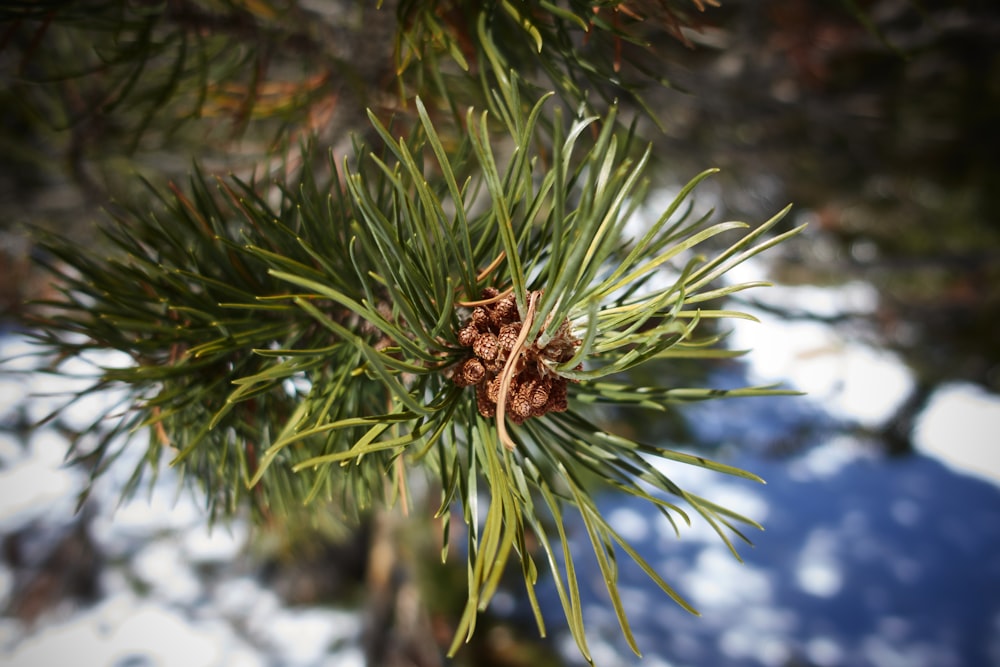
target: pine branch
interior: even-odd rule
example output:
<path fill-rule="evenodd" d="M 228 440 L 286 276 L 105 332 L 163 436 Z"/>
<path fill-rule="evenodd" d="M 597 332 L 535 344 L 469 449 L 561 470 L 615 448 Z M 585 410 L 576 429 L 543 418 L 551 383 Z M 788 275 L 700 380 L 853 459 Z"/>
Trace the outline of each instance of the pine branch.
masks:
<path fill-rule="evenodd" d="M 468 596 L 450 652 L 470 638 L 512 561 L 520 564 L 539 630 L 545 632 L 534 589 L 541 569 L 549 570 L 579 650 L 590 661 L 574 559 L 566 539 L 566 520 L 575 513 L 586 530 L 623 633 L 638 653 L 617 586 L 617 556 L 623 552 L 681 607 L 695 611 L 602 517 L 592 497 L 603 488 L 641 498 L 678 528 L 698 514 L 736 555 L 745 527 L 760 528 L 752 519 L 681 489 L 655 461 L 694 466 L 759 482 L 755 474 L 698 456 L 649 445 L 607 431 L 595 422 L 593 406 L 610 405 L 662 411 L 673 403 L 790 393 L 773 387 L 730 389 L 637 384 L 628 378 L 653 361 L 729 357 L 705 322 L 748 315 L 718 306 L 722 299 L 763 283 L 719 285 L 728 270 L 799 231 L 775 232 L 787 209 L 757 227 L 692 216 L 691 194 L 714 170 L 697 174 L 640 238 L 629 238 L 624 227 L 645 199 L 650 148 L 619 121 L 618 103 L 597 109 L 588 96 L 598 82 L 617 84 L 617 46 L 646 15 L 622 17 L 624 3 L 502 3 L 400 3 L 397 51 L 400 76 L 428 92 L 390 121 L 369 110 L 371 146 L 357 141 L 350 156 L 329 156 L 322 169 L 316 147 L 306 146 L 297 177 L 265 183 L 194 173 L 185 187 L 149 187 L 158 205 L 117 209 L 101 251 L 84 249 L 56 236 L 41 235 L 61 296 L 37 304 L 33 321 L 39 346 L 56 360 L 116 349 L 128 362 L 97 370 L 90 392 L 122 387 L 129 410 L 120 428 L 149 432 L 146 453 L 125 491 L 134 492 L 167 451 L 172 465 L 205 490 L 212 518 L 225 518 L 250 505 L 257 521 L 279 520 L 315 503 L 335 507 L 346 524 L 377 507 L 408 506 L 411 475 L 426 476 L 441 495 L 438 511 L 447 545 L 452 519 L 466 523 Z M 108 437 L 86 454 L 97 474 L 120 453 L 121 440 Z M 604 50 L 590 51 L 576 41 L 583 32 L 607 38 Z M 473 75 L 455 75 L 437 66 L 444 54 Z M 520 74 L 546 71 L 554 91 L 540 95 L 539 80 Z M 206 70 L 179 67 L 178 78 Z M 666 1 L 641 6 L 670 8 Z"/>
<path fill-rule="evenodd" d="M 609 559 L 619 547 L 681 605 L 691 608 L 599 515 L 585 478 L 647 500 L 659 510 L 688 522 L 677 501 L 701 514 L 728 544 L 727 526 L 752 521 L 684 492 L 648 461 L 661 458 L 753 479 L 753 475 L 703 458 L 652 447 L 603 431 L 578 412 L 585 404 L 606 403 L 662 409 L 668 402 L 783 393 L 767 387 L 728 391 L 673 387 L 632 387 L 613 378 L 654 358 L 715 354 L 695 335 L 702 318 L 739 316 L 702 305 L 747 286 L 711 287 L 726 270 L 796 231 L 761 241 L 783 214 L 748 232 L 743 224 L 687 220 L 682 202 L 709 171 L 696 178 L 641 239 L 628 241 L 622 230 L 645 189 L 643 153 L 638 158 L 609 115 L 592 146 L 584 129 L 598 119 L 575 120 L 565 129 L 558 110 L 552 115 L 553 142 L 538 124 L 545 98 L 530 108 L 503 106 L 501 124 L 469 111 L 467 146 L 451 155 L 419 101 L 419 124 L 408 138 L 397 139 L 372 119 L 385 145 L 374 153 L 360 150 L 339 175 L 333 161 L 323 182 L 306 172 L 296 187 L 276 188 L 194 175 L 187 189 L 163 196 L 161 213 L 125 213 L 107 233 L 117 252 L 107 260 L 48 239 L 66 298 L 45 304 L 48 313 L 38 321 L 41 343 L 66 355 L 107 347 L 127 353 L 133 364 L 103 371 L 94 386 L 122 385 L 131 392 L 137 425 L 154 428 L 146 459 L 153 461 L 164 447 L 174 452 L 173 464 L 205 486 L 213 513 L 222 517 L 249 501 L 261 517 L 316 499 L 340 504 L 345 517 L 405 494 L 405 477 L 421 470 L 435 478 L 443 493 L 441 516 L 456 506 L 468 527 L 469 599 L 451 652 L 472 634 L 477 611 L 489 603 L 509 559 L 520 559 L 527 574 L 538 570 L 523 540 L 527 531 L 548 533 L 542 547 L 582 653 L 587 654 L 571 554 L 556 552 L 566 511 L 577 511 L 587 527 L 625 634 L 633 644 Z M 709 258 L 691 254 L 704 240 L 736 232 L 728 248 Z M 478 524 L 474 478 L 483 478 L 490 495 L 485 524 Z M 673 271 L 676 283 L 663 290 L 645 290 L 648 277 Z M 510 158 L 497 159 L 491 146 L 512 142 Z M 519 100 L 513 85 L 497 96 L 498 105 Z M 65 333 L 83 334 L 87 342 L 62 343 Z M 403 476 L 389 475 L 401 461 Z"/>

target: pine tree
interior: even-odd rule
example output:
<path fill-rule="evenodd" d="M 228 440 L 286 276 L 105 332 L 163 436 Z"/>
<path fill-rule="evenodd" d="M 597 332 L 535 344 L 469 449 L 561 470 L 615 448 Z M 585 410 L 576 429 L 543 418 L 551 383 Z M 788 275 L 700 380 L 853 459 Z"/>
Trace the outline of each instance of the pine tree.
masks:
<path fill-rule="evenodd" d="M 400 1 L 396 6 L 270 2 L 47 2 L 7 5 L 1 16 L 17 111 L 37 128 L 42 116 L 64 130 L 90 170 L 85 186 L 115 192 L 102 168 L 117 159 L 138 170 L 108 209 L 102 244 L 86 248 L 66 236 L 39 231 L 43 263 L 56 279 L 59 296 L 36 303 L 30 313 L 34 336 L 53 364 L 100 349 L 124 352 L 129 362 L 99 371 L 90 392 L 118 386 L 127 390 L 122 419 L 92 449 L 73 451 L 99 476 L 121 452 L 122 432 L 147 433 L 146 454 L 125 492 L 132 493 L 156 473 L 163 457 L 208 496 L 211 515 L 222 520 L 248 508 L 258 522 L 293 521 L 321 511 L 349 524 L 370 513 L 406 513 L 433 500 L 445 544 L 457 533 L 465 538 L 469 594 L 449 653 L 469 638 L 507 570 L 519 566 L 540 631 L 545 631 L 533 588 L 542 576 L 551 577 L 582 655 L 589 659 L 574 563 L 564 523 L 574 513 L 584 525 L 625 637 L 638 653 L 616 583 L 616 554 L 625 553 L 676 603 L 695 611 L 611 526 L 595 505 L 594 494 L 605 489 L 642 498 L 679 530 L 697 514 L 732 550 L 754 520 L 678 487 L 654 462 L 664 460 L 756 480 L 751 472 L 608 432 L 599 421 L 606 406 L 661 412 L 681 402 L 784 393 L 768 386 L 733 390 L 635 383 L 641 365 L 731 356 L 710 321 L 746 316 L 719 306 L 725 296 L 760 284 L 724 284 L 726 271 L 798 231 L 773 233 L 786 211 L 755 227 L 693 214 L 692 191 L 715 170 L 697 174 L 640 237 L 624 231 L 649 189 L 650 146 L 641 134 L 662 121 L 643 101 L 642 86 L 663 84 L 650 60 L 652 34 L 681 38 L 705 8 L 699 0 L 431 2 Z M 200 145 L 200 164 L 181 187 L 149 160 L 156 151 Z M 263 149 L 226 176 L 207 166 L 237 139 Z M 333 117 L 352 133 L 332 138 L 322 128 Z"/>

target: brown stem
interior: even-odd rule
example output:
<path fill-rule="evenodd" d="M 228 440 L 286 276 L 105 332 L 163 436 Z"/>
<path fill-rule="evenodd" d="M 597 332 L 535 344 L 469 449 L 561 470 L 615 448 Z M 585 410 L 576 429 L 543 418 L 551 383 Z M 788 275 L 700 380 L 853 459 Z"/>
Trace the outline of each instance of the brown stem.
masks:
<path fill-rule="evenodd" d="M 519 335 L 508 356 L 500 376 L 501 380 L 497 400 L 497 409 L 496 413 L 497 431 L 500 440 L 509 451 L 513 451 L 517 447 L 509 435 L 506 428 L 505 418 L 507 397 L 517 361 L 520 357 L 529 332 L 532 326 L 535 313 L 536 304 L 539 293 L 535 292 L 530 295 L 527 312 L 522 323 Z"/>

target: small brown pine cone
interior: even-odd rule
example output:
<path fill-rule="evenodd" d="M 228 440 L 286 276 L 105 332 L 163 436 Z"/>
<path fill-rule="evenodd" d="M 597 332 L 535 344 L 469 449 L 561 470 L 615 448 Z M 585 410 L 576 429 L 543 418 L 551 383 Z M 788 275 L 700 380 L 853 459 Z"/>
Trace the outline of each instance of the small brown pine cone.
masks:
<path fill-rule="evenodd" d="M 476 395 L 478 412 L 485 418 L 491 418 L 495 416 L 496 412 L 496 405 L 495 401 L 491 401 L 488 396 L 487 383 L 485 382 L 476 385 Z"/>
<path fill-rule="evenodd" d="M 492 287 L 487 287 L 482 290 L 481 297 L 483 300 L 495 298 L 499 293 L 499 292 L 496 288 Z"/>
<path fill-rule="evenodd" d="M 471 324 L 480 332 L 485 332 L 489 330 L 491 325 L 491 318 L 488 310 L 484 306 L 479 306 L 473 309 L 471 320 Z"/>
<path fill-rule="evenodd" d="M 453 375 L 453 381 L 457 386 L 464 387 L 477 384 L 485 377 L 486 371 L 479 359 L 473 357 L 467 359 L 460 364 Z"/>
<path fill-rule="evenodd" d="M 545 412 L 554 411 L 559 412 L 566 411 L 568 407 L 566 385 L 566 380 L 562 378 L 558 378 L 553 381 L 552 387 L 549 393 L 548 402 L 546 406 Z"/>
<path fill-rule="evenodd" d="M 544 409 L 548 403 L 552 382 L 549 378 L 540 378 L 524 385 L 530 389 L 528 395 L 528 399 L 533 410 L 538 414 L 544 414 Z"/>
<path fill-rule="evenodd" d="M 458 340 L 461 345 L 467 347 L 471 347 L 480 334 L 477 328 L 471 323 L 471 322 L 458 331 Z"/>
<path fill-rule="evenodd" d="M 513 295 L 509 295 L 496 303 L 491 314 L 493 324 L 498 328 L 504 324 L 510 323 L 518 320 L 518 313 L 515 299 Z"/>
<path fill-rule="evenodd" d="M 497 402 L 499 395 L 499 390 L 501 382 L 499 376 L 496 376 L 489 380 L 488 382 L 484 383 L 486 387 L 486 395 L 490 401 L 495 405 Z"/>
<path fill-rule="evenodd" d="M 533 411 L 530 398 L 531 394 L 531 382 L 519 386 L 516 392 L 511 396 L 509 401 L 511 414 L 515 422 L 518 423 L 531 416 Z"/>
<path fill-rule="evenodd" d="M 500 328 L 498 336 L 498 343 L 502 354 L 506 355 L 510 353 L 514 346 L 520 333 L 521 326 L 521 322 L 513 322 L 504 325 Z"/>
<path fill-rule="evenodd" d="M 480 334 L 473 344 L 472 348 L 474 353 L 485 362 L 491 362 L 495 360 L 499 352 L 499 347 L 496 334 L 485 332 Z"/>

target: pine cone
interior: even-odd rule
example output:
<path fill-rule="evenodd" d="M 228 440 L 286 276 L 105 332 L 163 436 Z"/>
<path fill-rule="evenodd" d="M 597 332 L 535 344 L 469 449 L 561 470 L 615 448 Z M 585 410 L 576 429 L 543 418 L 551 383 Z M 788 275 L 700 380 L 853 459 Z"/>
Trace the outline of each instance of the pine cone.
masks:
<path fill-rule="evenodd" d="M 497 337 L 500 350 L 505 356 L 510 353 L 517 341 L 521 327 L 521 322 L 513 322 L 502 326 Z"/>
<path fill-rule="evenodd" d="M 497 337 L 492 333 L 486 332 L 480 334 L 473 344 L 472 348 L 475 355 L 485 362 L 491 362 L 495 360 L 500 350 Z"/>
<path fill-rule="evenodd" d="M 453 377 L 455 384 L 461 387 L 474 385 L 480 382 L 486 376 L 486 370 L 478 358 L 472 357 L 465 360 L 457 369 Z"/>
<path fill-rule="evenodd" d="M 515 299 L 513 295 L 509 295 L 496 303 L 491 313 L 491 318 L 494 326 L 499 328 L 506 324 L 517 321 L 519 322 L 519 318 Z"/>
<path fill-rule="evenodd" d="M 481 333 L 476 327 L 470 324 L 460 329 L 458 333 L 458 340 L 461 345 L 467 347 L 471 347 Z"/>
<path fill-rule="evenodd" d="M 514 296 L 508 295 L 502 299 L 474 308 L 469 319 L 456 335 L 462 347 L 471 348 L 471 355 L 457 365 L 452 376 L 456 386 L 475 386 L 477 409 L 483 417 L 491 418 L 496 415 L 501 383 L 501 374 L 511 354 L 516 354 L 507 394 L 506 412 L 513 423 L 520 423 L 531 416 L 540 416 L 550 411 L 563 411 L 567 409 L 567 379 L 551 371 L 551 362 L 562 363 L 572 358 L 580 342 L 572 333 L 568 320 L 562 322 L 546 347 L 539 348 L 536 341 L 522 343 L 521 347 L 515 350 L 523 325 L 520 319 Z M 499 292 L 494 288 L 485 288 L 482 293 L 483 300 L 495 298 Z"/>

